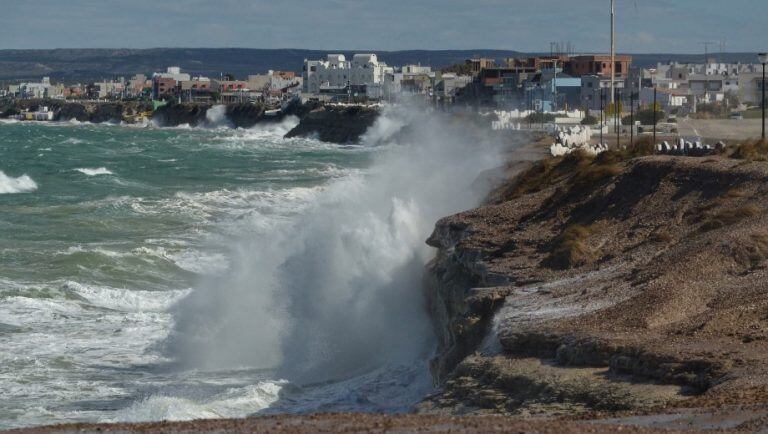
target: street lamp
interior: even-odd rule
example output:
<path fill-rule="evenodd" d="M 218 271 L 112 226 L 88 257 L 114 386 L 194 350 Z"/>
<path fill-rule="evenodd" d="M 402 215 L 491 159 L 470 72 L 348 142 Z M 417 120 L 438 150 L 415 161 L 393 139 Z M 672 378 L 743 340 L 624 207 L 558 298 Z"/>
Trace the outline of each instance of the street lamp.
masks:
<path fill-rule="evenodd" d="M 766 64 L 768 64 L 768 53 L 759 53 L 758 56 L 759 61 L 762 65 L 762 80 L 761 84 L 762 90 L 762 99 L 761 103 L 762 111 L 762 140 L 765 141 L 766 137 Z"/>

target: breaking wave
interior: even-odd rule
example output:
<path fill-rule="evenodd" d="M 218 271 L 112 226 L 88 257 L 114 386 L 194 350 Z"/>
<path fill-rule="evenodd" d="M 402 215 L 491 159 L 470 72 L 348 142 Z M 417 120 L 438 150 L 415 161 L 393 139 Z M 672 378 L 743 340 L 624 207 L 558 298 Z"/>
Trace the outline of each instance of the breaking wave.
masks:
<path fill-rule="evenodd" d="M 275 225 L 271 231 L 233 242 L 235 254 L 228 278 L 201 285 L 177 306 L 175 313 L 176 326 L 166 345 L 170 355 L 196 369 L 225 369 L 243 366 L 277 370 L 278 378 L 285 378 L 297 385 L 348 379 L 386 367 L 422 365 L 433 349 L 433 337 L 421 286 L 425 266 L 434 253 L 425 243 L 437 218 L 475 205 L 486 192 L 473 189 L 473 182 L 479 173 L 498 164 L 499 149 L 493 142 L 468 132 L 466 126 L 456 125 L 441 116 L 431 116 L 419 110 L 387 111 L 371 130 L 365 145 L 384 145 L 370 169 L 332 180 L 299 215 Z M 407 135 L 402 135 L 402 125 L 410 124 Z"/>
<path fill-rule="evenodd" d="M 0 194 L 10 194 L 30 192 L 36 190 L 38 187 L 34 180 L 26 174 L 16 178 L 7 176 L 4 172 L 0 171 Z"/>
<path fill-rule="evenodd" d="M 112 175 L 114 173 L 108 169 L 104 167 L 98 168 L 78 168 L 74 170 L 81 173 L 82 173 L 88 176 L 108 175 Z"/>

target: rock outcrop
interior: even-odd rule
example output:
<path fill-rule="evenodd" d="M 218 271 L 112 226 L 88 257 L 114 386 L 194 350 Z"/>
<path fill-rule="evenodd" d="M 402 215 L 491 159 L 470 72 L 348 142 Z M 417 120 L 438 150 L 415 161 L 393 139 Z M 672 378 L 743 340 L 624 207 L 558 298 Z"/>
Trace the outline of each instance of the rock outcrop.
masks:
<path fill-rule="evenodd" d="M 440 343 L 431 368 L 443 391 L 423 403 L 422 411 L 524 414 L 557 414 L 645 412 L 664 407 L 705 407 L 730 403 L 757 404 L 768 403 L 768 290 L 768 198 L 768 164 L 719 157 L 693 158 L 664 156 L 629 158 L 612 150 L 597 157 L 578 155 L 543 161 L 495 191 L 493 203 L 440 220 L 427 243 L 438 248 L 438 256 L 431 264 L 426 294 Z"/>
<path fill-rule="evenodd" d="M 170 127 L 182 125 L 188 125 L 194 127 L 204 124 L 206 120 L 206 115 L 210 105 L 179 103 L 170 103 L 155 110 L 152 116 L 153 121 L 162 126 Z"/>
<path fill-rule="evenodd" d="M 342 144 L 357 142 L 366 131 L 373 125 L 379 114 L 379 109 L 360 106 L 322 106 L 311 111 L 301 118 L 300 124 L 286 134 L 286 138 L 299 137 L 315 137 L 322 141 Z"/>

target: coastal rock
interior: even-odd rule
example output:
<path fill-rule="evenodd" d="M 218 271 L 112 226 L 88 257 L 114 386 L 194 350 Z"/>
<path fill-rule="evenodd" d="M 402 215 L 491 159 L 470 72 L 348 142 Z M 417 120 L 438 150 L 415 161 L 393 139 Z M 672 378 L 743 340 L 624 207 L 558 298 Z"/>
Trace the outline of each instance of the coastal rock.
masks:
<path fill-rule="evenodd" d="M 205 123 L 207 111 L 211 107 L 208 105 L 182 103 L 184 104 L 170 103 L 161 107 L 154 111 L 152 118 L 159 126 L 172 127 L 182 125 L 188 125 L 194 127 Z"/>
<path fill-rule="evenodd" d="M 565 157 L 540 163 L 498 189 L 492 203 L 440 220 L 427 243 L 439 251 L 428 267 L 426 298 L 438 339 L 438 351 L 431 365 L 433 376 L 443 390 L 420 405 L 421 412 L 487 412 L 515 414 L 575 414 L 581 412 L 647 411 L 657 405 L 714 405 L 768 402 L 767 303 L 764 299 L 768 244 L 765 191 L 768 164 L 716 157 L 705 160 L 671 156 L 652 156 L 624 159 L 611 151 L 595 158 Z"/>
<path fill-rule="evenodd" d="M 379 109 L 360 106 L 325 106 L 313 110 L 304 116 L 296 127 L 286 134 L 285 138 L 302 137 L 316 137 L 322 141 L 341 144 L 358 142 L 361 136 L 373 125 L 379 114 Z"/>

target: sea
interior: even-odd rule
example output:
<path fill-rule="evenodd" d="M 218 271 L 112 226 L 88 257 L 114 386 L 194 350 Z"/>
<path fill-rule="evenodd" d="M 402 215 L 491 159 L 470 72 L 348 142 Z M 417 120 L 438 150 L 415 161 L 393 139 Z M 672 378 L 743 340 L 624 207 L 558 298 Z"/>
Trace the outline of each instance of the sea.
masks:
<path fill-rule="evenodd" d="M 282 138 L 299 120 L 292 118 L 247 129 L 232 128 L 214 111 L 206 128 L 50 122 L 0 121 L 0 429 L 78 422 L 128 422 L 248 417 L 255 414 L 342 411 L 367 412 L 405 412 L 434 389 L 427 364 L 435 349 L 434 329 L 426 310 L 422 279 L 434 251 L 424 243 L 439 218 L 479 204 L 487 190 L 477 174 L 500 164 L 500 143 L 468 134 L 467 128 L 423 110 L 388 109 L 357 145 L 330 144 L 309 138 Z"/>

